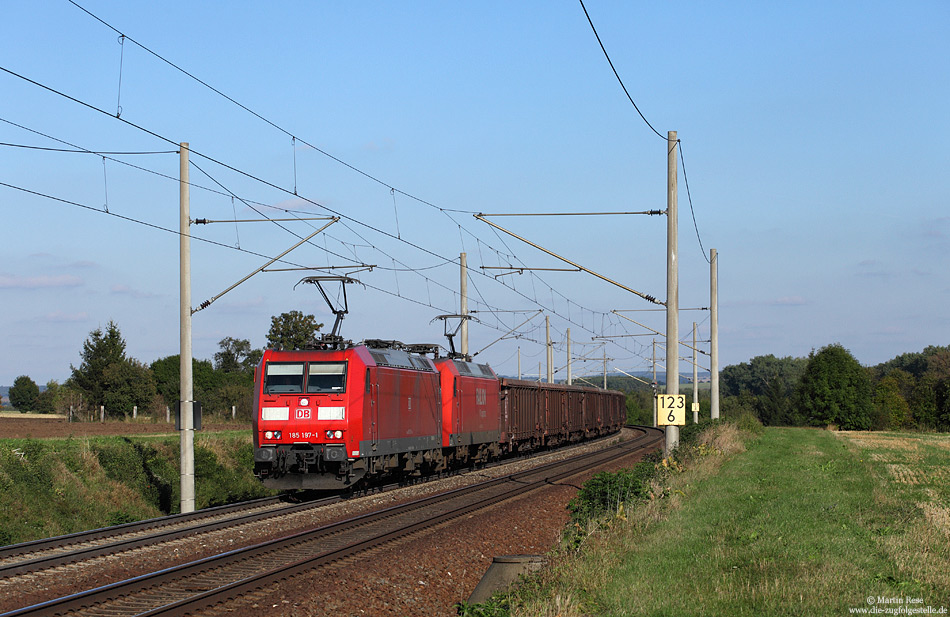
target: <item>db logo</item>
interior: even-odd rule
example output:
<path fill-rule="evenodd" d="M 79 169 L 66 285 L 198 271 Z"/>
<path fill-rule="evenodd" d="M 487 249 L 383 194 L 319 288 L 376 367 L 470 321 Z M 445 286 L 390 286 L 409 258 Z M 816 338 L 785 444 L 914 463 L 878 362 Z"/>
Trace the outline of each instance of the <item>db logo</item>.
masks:
<path fill-rule="evenodd" d="M 300 408 L 295 410 L 295 418 L 299 420 L 310 420 L 312 417 L 312 413 L 311 409 L 304 409 Z"/>

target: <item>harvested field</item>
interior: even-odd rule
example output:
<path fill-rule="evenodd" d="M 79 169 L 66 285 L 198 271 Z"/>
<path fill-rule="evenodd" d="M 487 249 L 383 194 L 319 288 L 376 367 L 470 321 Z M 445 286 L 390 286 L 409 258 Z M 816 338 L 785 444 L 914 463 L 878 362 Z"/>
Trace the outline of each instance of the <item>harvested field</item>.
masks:
<path fill-rule="evenodd" d="M 158 434 L 176 434 L 174 423 L 143 421 L 69 422 L 63 416 L 42 416 L 38 414 L 1 414 L 0 419 L 0 438 L 64 438 L 71 437 Z M 251 423 L 234 422 L 204 423 L 201 431 L 244 430 L 251 431 Z"/>

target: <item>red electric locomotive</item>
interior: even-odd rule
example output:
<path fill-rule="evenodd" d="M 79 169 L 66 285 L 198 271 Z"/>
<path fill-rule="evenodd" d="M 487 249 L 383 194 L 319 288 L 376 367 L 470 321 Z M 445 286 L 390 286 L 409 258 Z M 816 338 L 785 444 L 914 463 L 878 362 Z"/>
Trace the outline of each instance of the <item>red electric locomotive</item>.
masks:
<path fill-rule="evenodd" d="M 338 335 L 341 322 L 347 311 L 345 285 L 356 279 L 318 275 L 304 278 L 299 282 L 315 284 L 336 317 L 332 331 L 322 337 L 313 350 L 266 350 L 255 374 L 254 405 L 254 472 L 266 486 L 284 490 L 348 488 L 366 478 L 388 474 L 423 475 L 486 460 L 504 453 L 573 442 L 618 431 L 625 420 L 625 395 L 620 392 L 498 378 L 489 365 L 470 362 L 454 352 L 453 335 L 445 331 L 453 352 L 441 359 L 436 345 L 404 345 L 396 341 L 368 340 L 355 346 Z M 335 306 L 322 284 L 333 280 L 342 284 L 342 306 Z"/>
<path fill-rule="evenodd" d="M 265 351 L 256 374 L 254 431 L 255 453 L 255 473 L 268 486 L 280 489 L 331 489 L 351 486 L 366 475 L 399 469 L 413 471 L 441 462 L 443 420 L 439 373 L 431 359 L 390 346 L 386 348 L 364 344 L 336 349 L 296 351 Z"/>
<path fill-rule="evenodd" d="M 323 349 L 296 351 L 265 350 L 255 381 L 255 473 L 266 486 L 283 490 L 304 489 L 344 489 L 363 479 L 387 474 L 422 475 L 489 460 L 505 453 L 562 445 L 619 431 L 625 419 L 625 396 L 620 391 L 498 378 L 490 367 L 456 358 L 438 358 L 436 346 L 406 346 L 394 341 L 370 340 L 358 345 L 342 344 Z"/>
<path fill-rule="evenodd" d="M 442 425 L 443 446 L 454 449 L 450 455 L 466 463 L 470 461 L 480 462 L 500 454 L 501 421 L 500 416 L 500 381 L 490 366 L 452 358 L 439 358 L 434 362 L 441 375 Z"/>

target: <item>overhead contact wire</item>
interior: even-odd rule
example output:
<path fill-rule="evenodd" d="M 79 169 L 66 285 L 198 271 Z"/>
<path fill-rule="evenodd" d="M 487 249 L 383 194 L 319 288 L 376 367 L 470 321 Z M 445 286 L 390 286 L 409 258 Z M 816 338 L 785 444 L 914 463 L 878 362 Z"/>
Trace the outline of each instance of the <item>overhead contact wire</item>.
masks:
<path fill-rule="evenodd" d="M 659 137 L 665 140 L 668 137 L 665 137 L 653 127 L 653 126 L 646 118 L 633 99 L 615 67 L 600 37 L 584 4 L 583 0 L 579 0 L 581 6 L 589 23 L 592 30 L 609 65 L 622 88 L 628 99 L 642 119 L 653 132 Z"/>
<path fill-rule="evenodd" d="M 85 13 L 116 33 L 126 38 L 147 52 L 163 62 L 194 80 L 252 115 L 277 130 L 292 138 L 292 140 L 297 141 L 296 136 L 289 131 L 263 116 L 201 79 L 132 38 L 125 35 L 117 29 L 107 22 L 83 7 L 73 0 L 69 0 L 69 2 Z M 390 189 L 394 196 L 396 191 L 409 198 L 447 214 L 449 212 L 458 212 L 470 214 L 475 214 L 471 211 L 445 208 L 432 203 L 407 192 L 397 188 L 382 180 L 360 169 L 308 142 L 300 138 L 300 142 L 312 148 L 330 159 L 375 182 Z M 209 157 L 204 157 L 230 169 L 239 173 L 245 173 L 226 165 Z M 323 207 L 332 212 L 332 210 L 314 202 L 307 200 L 316 205 Z M 401 240 L 400 235 L 397 228 L 397 239 Z M 351 219 L 358 223 L 363 224 L 362 222 Z M 244 174 L 252 178 L 254 177 L 249 174 Z M 600 40 L 595 30 L 595 36 Z M 366 225 L 368 227 L 375 230 L 372 226 Z M 336 215 L 342 216 L 341 214 L 335 212 Z M 292 194 L 296 194 L 296 189 Z M 593 28 L 592 21 L 590 26 Z M 633 102 L 632 97 L 629 98 Z M 604 52 L 606 56 L 605 48 Z"/>
<path fill-rule="evenodd" d="M 141 48 L 161 61 L 182 73 L 279 131 L 291 137 L 295 143 L 297 136 L 243 104 L 137 41 L 129 37 L 101 18 L 83 7 L 73 0 L 68 0 L 76 7 L 120 36 L 123 41 L 127 38 Z M 391 190 L 394 196 L 396 191 L 423 204 L 439 210 L 444 213 L 453 212 L 474 213 L 469 211 L 443 208 L 409 193 L 396 188 L 376 177 L 301 139 L 301 142 L 340 164 Z M 644 121 L 658 136 L 662 137 L 646 119 L 630 95 L 615 68 L 600 38 L 586 9 L 581 0 L 581 5 L 598 42 L 614 73 L 631 102 Z M 397 228 L 397 240 L 399 235 Z"/>
<path fill-rule="evenodd" d="M 42 89 L 62 97 L 83 107 L 113 118 L 162 141 L 177 146 L 176 142 L 156 132 L 123 118 L 113 116 L 108 112 L 100 108 L 20 74 L 10 69 L 0 66 L 0 71 L 18 78 Z M 399 238 L 390 233 L 359 220 L 336 211 L 307 197 L 297 196 L 305 201 L 345 219 L 365 227 L 387 237 L 393 238 L 421 251 L 439 258 L 444 258 L 432 251 L 407 240 Z M 289 194 L 294 194 L 285 188 L 195 150 L 189 150 L 194 155 L 206 159 L 227 169 L 282 192 Z M 529 298 L 514 288 L 509 286 L 512 291 L 528 300 Z M 551 313 L 564 319 L 564 316 L 551 307 Z M 411 198 L 418 199 L 411 195 L 398 191 Z M 245 204 L 250 206 L 247 201 L 241 200 Z M 483 273 L 478 273 L 484 276 L 489 276 Z M 131 37 L 127 40 L 135 41 Z M 535 298 L 535 303 L 540 304 Z M 69 1 L 74 4 L 73 0 Z"/>

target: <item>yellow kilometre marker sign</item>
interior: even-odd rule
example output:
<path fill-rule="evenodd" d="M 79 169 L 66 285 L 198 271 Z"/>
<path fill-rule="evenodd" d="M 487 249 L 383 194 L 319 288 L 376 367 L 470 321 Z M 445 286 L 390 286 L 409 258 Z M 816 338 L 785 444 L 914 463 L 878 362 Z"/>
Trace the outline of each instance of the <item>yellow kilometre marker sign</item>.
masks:
<path fill-rule="evenodd" d="M 686 412 L 685 395 L 675 395 L 657 394 L 657 426 L 664 426 L 673 425 L 682 426 L 686 424 Z"/>

